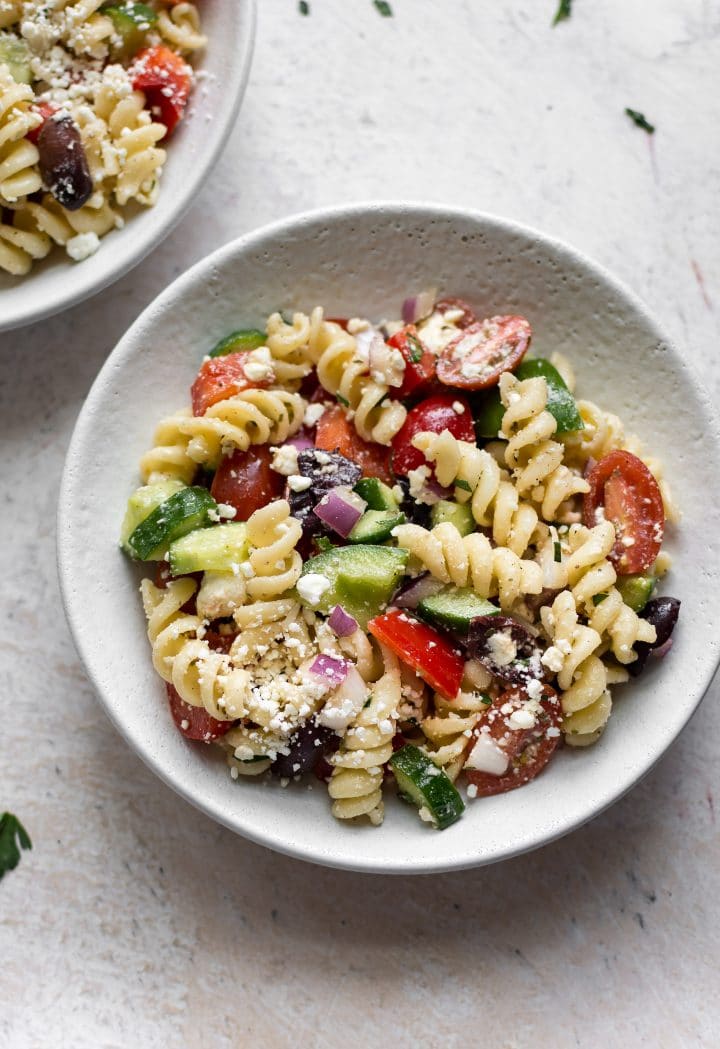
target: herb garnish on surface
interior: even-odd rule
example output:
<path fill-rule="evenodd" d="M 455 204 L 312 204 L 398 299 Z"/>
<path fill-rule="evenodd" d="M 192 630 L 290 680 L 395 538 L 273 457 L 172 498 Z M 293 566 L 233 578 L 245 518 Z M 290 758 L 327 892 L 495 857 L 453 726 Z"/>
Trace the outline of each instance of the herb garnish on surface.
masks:
<path fill-rule="evenodd" d="M 634 122 L 636 126 L 644 130 L 649 134 L 653 134 L 655 131 L 655 126 L 649 123 L 645 117 L 641 112 L 625 107 L 625 114 Z"/>
<path fill-rule="evenodd" d="M 21 848 L 27 850 L 32 848 L 31 840 L 25 829 L 15 815 L 5 811 L 0 818 L 0 881 L 5 873 L 16 868 L 20 862 L 21 854 Z"/>
<path fill-rule="evenodd" d="M 562 21 L 569 19 L 571 15 L 572 0 L 560 0 L 559 5 L 552 23 L 553 27 Z"/>

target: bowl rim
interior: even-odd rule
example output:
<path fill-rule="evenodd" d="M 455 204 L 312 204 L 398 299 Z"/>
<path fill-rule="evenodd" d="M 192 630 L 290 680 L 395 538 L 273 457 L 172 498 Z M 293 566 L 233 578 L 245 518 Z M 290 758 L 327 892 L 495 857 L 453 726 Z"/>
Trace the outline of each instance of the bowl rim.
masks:
<path fill-rule="evenodd" d="M 48 296 L 40 303 L 37 296 L 14 310 L 12 306 L 12 287 L 8 290 L 0 319 L 0 333 L 31 325 L 67 310 L 92 297 L 127 274 L 165 240 L 190 208 L 196 195 L 224 149 L 237 119 L 250 74 L 255 43 L 257 18 L 256 0 L 243 0 L 246 6 L 247 31 L 238 42 L 225 88 L 220 96 L 221 104 L 213 113 L 211 147 L 202 151 L 202 159 L 192 165 L 174 198 L 174 206 L 157 227 L 150 225 L 142 238 L 128 239 L 117 265 L 90 266 L 86 269 L 67 270 L 76 274 L 77 279 L 66 284 L 61 292 Z M 188 130 L 196 135 L 201 135 L 201 124 L 193 121 Z M 32 274 L 20 279 L 32 280 Z"/>
<path fill-rule="evenodd" d="M 621 775 L 608 789 L 606 797 L 590 811 L 553 830 L 544 829 L 526 837 L 521 844 L 510 844 L 487 857 L 443 858 L 405 862 L 364 862 L 362 857 L 331 856 L 311 845 L 290 843 L 274 835 L 271 829 L 260 831 L 240 827 L 241 817 L 232 817 L 212 802 L 194 795 L 162 768 L 150 746 L 132 738 L 105 698 L 94 671 L 92 646 L 85 644 L 80 627 L 82 613 L 73 600 L 72 567 L 68 540 L 73 526 L 69 493 L 73 462 L 91 424 L 94 404 L 105 387 L 106 379 L 134 350 L 135 334 L 208 271 L 269 238 L 292 235 L 307 225 L 337 219 L 363 219 L 389 213 L 396 218 L 453 219 L 470 221 L 529 238 L 593 272 L 632 307 L 681 366 L 711 426 L 707 436 L 714 447 L 716 462 L 720 462 L 720 419 L 692 363 L 684 357 L 639 296 L 601 264 L 564 241 L 521 222 L 481 210 L 431 201 L 368 200 L 306 210 L 274 221 L 230 241 L 198 261 L 178 277 L 145 308 L 122 337 L 101 368 L 85 400 L 72 433 L 61 478 L 56 521 L 57 566 L 61 595 L 73 642 L 106 715 L 135 752 L 158 777 L 194 807 L 248 840 L 290 857 L 337 869 L 366 873 L 403 875 L 438 873 L 476 868 L 518 856 L 550 843 L 582 827 L 613 805 L 649 774 L 687 726 L 709 688 L 720 661 L 720 640 L 711 650 L 700 675 L 696 695 L 678 730 L 667 739 L 659 750 L 648 755 L 624 779 Z"/>

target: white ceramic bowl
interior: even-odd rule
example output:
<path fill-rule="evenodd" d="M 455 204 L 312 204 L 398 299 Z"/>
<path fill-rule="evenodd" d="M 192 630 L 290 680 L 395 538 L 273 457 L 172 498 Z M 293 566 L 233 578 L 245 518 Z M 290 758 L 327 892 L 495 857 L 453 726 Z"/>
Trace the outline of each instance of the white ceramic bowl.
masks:
<path fill-rule="evenodd" d="M 0 272 L 0 332 L 38 321 L 88 298 L 118 279 L 139 262 L 166 237 L 192 203 L 211 174 L 232 130 L 247 83 L 253 50 L 255 27 L 255 0 L 204 0 L 202 7 L 203 29 L 210 41 L 196 64 L 202 76 L 191 98 L 187 116 L 178 127 L 167 148 L 168 156 L 156 205 L 127 215 L 125 226 L 102 239 L 100 248 L 92 258 L 81 263 L 73 263 L 62 250 L 55 250 L 26 276 L 19 278 Z"/>
<path fill-rule="evenodd" d="M 140 317 L 110 356 L 89 394 L 72 439 L 62 484 L 58 528 L 60 577 L 68 618 L 81 656 L 112 721 L 150 767 L 185 798 L 228 827 L 271 848 L 323 864 L 371 872 L 430 872 L 482 865 L 539 846 L 583 824 L 621 796 L 651 768 L 689 720 L 712 677 L 720 652 L 715 610 L 720 580 L 720 508 L 706 494 L 720 488 L 718 425 L 699 383 L 642 304 L 604 271 L 577 252 L 537 232 L 498 218 L 431 205 L 371 204 L 332 209 L 282 221 L 220 249 L 174 282 Z M 610 725 L 599 744 L 585 751 L 564 750 L 540 778 L 513 793 L 471 803 L 460 822 L 440 834 L 420 822 L 414 809 L 390 799 L 382 828 L 346 825 L 332 819 L 325 787 L 233 782 L 213 751 L 185 743 L 170 721 L 163 684 L 153 672 L 138 591 L 139 573 L 118 550 L 117 539 L 126 498 L 137 482 L 137 462 L 150 443 L 156 420 L 188 401 L 188 387 L 204 352 L 232 328 L 262 324 L 269 312 L 324 305 L 330 315 L 396 316 L 405 295 L 430 284 L 470 301 L 483 313 L 525 313 L 533 324 L 535 352 L 563 351 L 576 365 L 580 392 L 620 415 L 666 462 L 667 474 L 685 517 L 668 544 L 676 563 L 662 589 L 683 599 L 673 652 L 634 683 L 618 691 Z"/>

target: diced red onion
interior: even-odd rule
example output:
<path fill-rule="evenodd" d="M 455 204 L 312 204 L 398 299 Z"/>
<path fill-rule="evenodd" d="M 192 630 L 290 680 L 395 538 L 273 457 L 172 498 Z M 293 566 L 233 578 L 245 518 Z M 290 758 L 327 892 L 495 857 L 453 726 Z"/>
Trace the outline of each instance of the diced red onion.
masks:
<path fill-rule="evenodd" d="M 348 488 L 339 487 L 332 490 L 320 500 L 314 508 L 316 516 L 344 538 L 348 536 L 366 508 L 367 503 Z"/>
<path fill-rule="evenodd" d="M 437 593 L 442 588 L 443 584 L 434 578 L 429 572 L 425 572 L 401 585 L 392 597 L 391 604 L 397 607 L 414 610 L 422 600 Z"/>
<path fill-rule="evenodd" d="M 408 298 L 403 302 L 402 311 L 402 318 L 405 324 L 414 324 L 428 316 L 433 310 L 435 304 L 437 292 L 437 288 L 430 288 L 424 290 L 414 297 Z"/>
<path fill-rule="evenodd" d="M 337 687 L 344 681 L 347 676 L 350 664 L 346 661 L 326 654 L 322 654 L 317 656 L 309 668 L 309 672 L 321 679 L 333 687 Z"/>
<path fill-rule="evenodd" d="M 368 686 L 354 665 L 348 664 L 347 676 L 326 703 L 317 716 L 318 723 L 328 727 L 339 733 L 344 733 L 363 707 L 368 697 L 369 690 Z"/>
<path fill-rule="evenodd" d="M 299 452 L 314 447 L 314 442 L 309 437 L 302 435 L 297 435 L 289 439 L 285 442 L 295 447 Z"/>
<path fill-rule="evenodd" d="M 356 620 L 343 609 L 341 605 L 336 605 L 333 610 L 328 620 L 329 625 L 338 637 L 347 637 L 352 635 L 358 628 L 358 624 Z"/>
<path fill-rule="evenodd" d="M 673 644 L 673 638 L 669 637 L 665 642 L 656 648 L 650 650 L 650 654 L 652 657 L 660 659 L 667 655 Z"/>
<path fill-rule="evenodd" d="M 356 355 L 366 362 L 370 361 L 370 351 L 373 344 L 379 338 L 382 342 L 382 336 L 379 329 L 370 327 L 354 335 L 356 346 Z"/>

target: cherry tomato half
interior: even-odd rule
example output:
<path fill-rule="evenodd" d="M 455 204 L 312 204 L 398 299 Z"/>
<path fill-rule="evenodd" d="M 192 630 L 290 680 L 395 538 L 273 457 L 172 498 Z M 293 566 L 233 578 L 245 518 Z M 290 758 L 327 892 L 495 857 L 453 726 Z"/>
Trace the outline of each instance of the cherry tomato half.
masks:
<path fill-rule="evenodd" d="M 437 301 L 434 308 L 434 312 L 438 312 L 444 314 L 450 311 L 461 311 L 463 316 L 452 322 L 460 329 L 465 329 L 477 322 L 477 317 L 472 308 L 462 299 L 451 297 L 447 297 Z"/>
<path fill-rule="evenodd" d="M 193 69 L 177 54 L 162 44 L 144 49 L 138 54 L 128 72 L 131 78 L 133 89 L 144 91 L 146 98 L 146 105 L 167 129 L 168 138 L 183 116 L 189 97 L 193 79 Z"/>
<path fill-rule="evenodd" d="M 247 350 L 221 357 L 207 359 L 203 363 L 191 388 L 192 407 L 194 416 L 202 416 L 214 403 L 235 395 L 247 389 L 268 386 L 271 382 L 271 378 L 258 382 L 249 380 L 244 369 L 250 354 Z"/>
<path fill-rule="evenodd" d="M 510 722 L 512 714 L 503 714 L 502 708 L 509 704 L 517 711 L 529 698 L 523 689 L 515 688 L 501 693 L 488 708 L 475 731 L 470 753 L 478 738 L 486 736 L 496 748 L 506 754 L 509 762 L 507 771 L 500 775 L 469 768 L 464 769 L 469 782 L 477 787 L 477 797 L 488 797 L 509 791 L 525 784 L 537 776 L 549 762 L 561 740 L 560 728 L 562 720 L 561 706 L 557 693 L 548 685 L 543 685 L 543 695 L 540 700 L 541 712 L 537 717 L 535 726 L 529 729 L 513 728 Z"/>
<path fill-rule="evenodd" d="M 415 325 L 408 325 L 399 331 L 388 340 L 387 344 L 401 353 L 405 362 L 405 368 L 402 385 L 398 389 L 393 391 L 393 396 L 401 399 L 429 391 L 435 377 L 436 358 L 422 342 L 418 335 Z"/>
<path fill-rule="evenodd" d="M 235 725 L 234 721 L 221 721 L 214 718 L 202 707 L 197 707 L 187 703 L 180 696 L 172 684 L 166 683 L 167 693 L 171 714 L 176 725 L 184 737 L 194 741 L 211 742 L 226 734 Z"/>
<path fill-rule="evenodd" d="M 524 317 L 510 315 L 493 317 L 470 325 L 442 351 L 437 364 L 437 375 L 439 380 L 446 385 L 472 390 L 483 389 L 496 385 L 502 373 L 514 369 L 520 362 L 529 348 L 532 334 L 530 324 Z"/>
<path fill-rule="evenodd" d="M 410 410 L 403 426 L 392 441 L 392 462 L 395 473 L 405 475 L 410 471 L 424 465 L 426 461 L 423 453 L 412 445 L 412 439 L 420 432 L 441 433 L 447 429 L 459 440 L 475 443 L 475 435 L 471 409 L 468 401 L 460 396 L 444 393 L 425 399 Z M 457 412 L 456 407 L 462 407 L 462 411 Z"/>
<path fill-rule="evenodd" d="M 373 442 L 367 442 L 361 438 L 341 407 L 329 407 L 317 422 L 315 444 L 316 448 L 330 452 L 337 452 L 358 465 L 365 477 L 374 477 L 390 485 L 394 483 L 389 464 L 390 449 Z"/>
<path fill-rule="evenodd" d="M 227 504 L 235 508 L 237 514 L 234 520 L 246 521 L 254 511 L 281 497 L 284 489 L 285 478 L 271 467 L 272 455 L 267 446 L 252 446 L 245 451 L 236 450 L 222 459 L 215 474 L 211 487 L 211 494 L 217 503 Z"/>
<path fill-rule="evenodd" d="M 662 496 L 657 482 L 646 465 L 636 456 L 626 450 L 614 450 L 598 462 L 586 476 L 591 489 L 584 497 L 583 518 L 587 527 L 594 527 L 601 518 L 599 511 L 602 507 L 604 519 L 611 521 L 616 529 L 616 543 L 609 556 L 618 574 L 636 574 L 650 567 L 658 556 L 662 544 L 665 518 Z"/>

